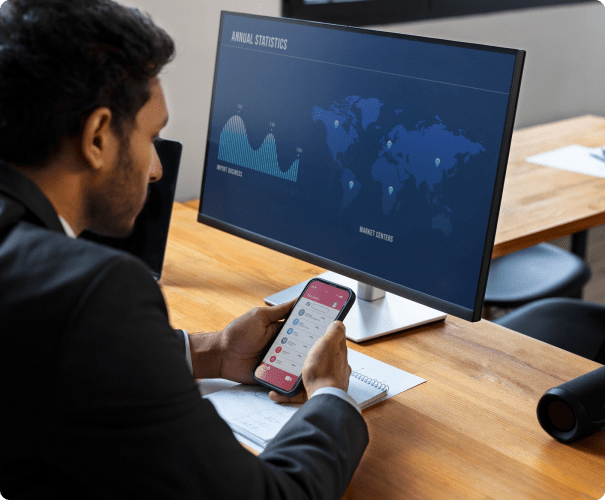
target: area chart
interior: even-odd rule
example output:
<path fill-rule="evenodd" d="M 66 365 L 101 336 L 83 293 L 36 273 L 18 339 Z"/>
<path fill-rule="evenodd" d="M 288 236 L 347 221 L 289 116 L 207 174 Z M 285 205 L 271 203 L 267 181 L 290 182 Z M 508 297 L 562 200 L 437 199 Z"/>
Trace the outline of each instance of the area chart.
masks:
<path fill-rule="evenodd" d="M 230 163 L 296 183 L 298 171 L 299 159 L 295 160 L 286 172 L 281 170 L 278 163 L 276 143 L 273 133 L 268 134 L 259 148 L 255 151 L 250 145 L 244 123 L 238 114 L 228 120 L 220 135 L 218 159 Z"/>

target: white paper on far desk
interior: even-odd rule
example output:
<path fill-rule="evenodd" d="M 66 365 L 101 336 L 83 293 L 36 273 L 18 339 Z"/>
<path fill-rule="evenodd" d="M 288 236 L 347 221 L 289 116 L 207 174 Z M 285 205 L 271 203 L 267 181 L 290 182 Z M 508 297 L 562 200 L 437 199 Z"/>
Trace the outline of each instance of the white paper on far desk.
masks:
<path fill-rule="evenodd" d="M 250 441 L 261 445 L 256 438 L 260 438 L 263 442 L 271 440 L 301 405 L 281 405 L 268 400 L 268 391 L 260 386 L 242 386 L 235 390 L 228 390 L 236 384 L 227 381 L 211 380 L 201 382 L 203 396 L 208 396 L 213 393 L 210 399 L 223 419 L 229 423 L 237 438 L 250 446 Z M 348 359 L 351 369 L 388 385 L 389 390 L 385 400 L 426 381 L 423 379 L 358 352 L 348 349 Z M 262 451 L 263 447 L 251 446 L 258 451 Z"/>
<path fill-rule="evenodd" d="M 541 165 L 594 176 L 605 177 L 605 162 L 591 156 L 592 153 L 602 157 L 601 148 L 590 148 L 577 145 L 573 145 L 564 148 L 526 158 L 526 161 Z"/>

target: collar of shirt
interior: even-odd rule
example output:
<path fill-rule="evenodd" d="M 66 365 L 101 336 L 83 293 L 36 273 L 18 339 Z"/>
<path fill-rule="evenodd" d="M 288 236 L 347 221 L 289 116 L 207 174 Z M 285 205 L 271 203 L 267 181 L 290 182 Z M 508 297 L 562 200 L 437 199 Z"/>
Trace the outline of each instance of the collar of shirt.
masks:
<path fill-rule="evenodd" d="M 58 215 L 59 221 L 60 221 L 67 236 L 73 239 L 76 239 L 77 237 L 75 233 L 71 227 L 64 218 L 60 215 Z"/>

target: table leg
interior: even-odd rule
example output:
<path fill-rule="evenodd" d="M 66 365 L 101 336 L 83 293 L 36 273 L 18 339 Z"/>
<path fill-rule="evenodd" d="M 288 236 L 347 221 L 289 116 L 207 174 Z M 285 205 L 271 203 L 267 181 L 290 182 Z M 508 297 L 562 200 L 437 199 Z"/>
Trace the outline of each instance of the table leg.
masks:
<path fill-rule="evenodd" d="M 588 231 L 584 230 L 573 234 L 571 240 L 571 252 L 585 260 L 586 260 L 586 255 Z"/>
<path fill-rule="evenodd" d="M 571 241 L 571 252 L 578 256 L 584 260 L 586 260 L 587 246 L 588 232 L 589 231 L 585 230 L 572 234 Z M 581 299 L 583 298 L 583 288 L 573 297 Z"/>

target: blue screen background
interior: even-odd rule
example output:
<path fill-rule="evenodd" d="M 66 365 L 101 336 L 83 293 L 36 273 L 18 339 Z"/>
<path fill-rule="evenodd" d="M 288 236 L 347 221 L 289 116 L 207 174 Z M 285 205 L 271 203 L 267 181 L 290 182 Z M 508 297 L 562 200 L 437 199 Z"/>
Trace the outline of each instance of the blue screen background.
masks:
<path fill-rule="evenodd" d="M 271 20 L 224 14 L 213 102 L 201 213 L 222 221 L 471 310 L 474 305 L 516 56 L 507 53 L 374 35 Z M 272 47 L 264 36 L 283 40 Z"/>

